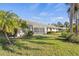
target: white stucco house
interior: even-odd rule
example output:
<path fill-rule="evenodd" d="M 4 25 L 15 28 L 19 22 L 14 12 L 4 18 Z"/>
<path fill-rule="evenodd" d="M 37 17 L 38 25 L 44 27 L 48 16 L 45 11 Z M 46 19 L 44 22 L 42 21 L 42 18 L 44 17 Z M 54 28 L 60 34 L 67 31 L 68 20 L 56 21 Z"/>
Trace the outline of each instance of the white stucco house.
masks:
<path fill-rule="evenodd" d="M 51 31 L 56 32 L 61 30 L 65 30 L 67 28 L 63 27 L 57 27 L 53 25 L 48 25 L 36 22 L 31 21 L 27 21 L 28 26 L 31 31 L 33 31 L 34 34 L 47 34 L 47 32 Z"/>
<path fill-rule="evenodd" d="M 20 29 L 17 31 L 16 38 L 19 37 L 20 37 L 26 34 L 24 33 L 23 29 Z"/>

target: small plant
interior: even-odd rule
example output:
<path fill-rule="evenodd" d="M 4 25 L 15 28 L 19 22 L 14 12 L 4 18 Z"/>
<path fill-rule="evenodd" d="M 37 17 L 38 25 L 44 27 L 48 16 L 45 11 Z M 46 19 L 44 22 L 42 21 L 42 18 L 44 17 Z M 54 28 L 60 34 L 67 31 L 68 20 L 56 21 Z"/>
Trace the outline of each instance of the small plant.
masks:
<path fill-rule="evenodd" d="M 33 36 L 33 31 L 28 31 L 27 36 L 29 38 Z"/>
<path fill-rule="evenodd" d="M 68 33 L 66 32 L 62 32 L 61 35 L 62 37 L 66 38 L 66 37 Z"/>
<path fill-rule="evenodd" d="M 48 32 L 46 33 L 48 34 L 52 34 L 52 32 L 50 31 Z"/>
<path fill-rule="evenodd" d="M 50 31 L 46 33 L 49 34 L 55 34 L 59 32 Z"/>

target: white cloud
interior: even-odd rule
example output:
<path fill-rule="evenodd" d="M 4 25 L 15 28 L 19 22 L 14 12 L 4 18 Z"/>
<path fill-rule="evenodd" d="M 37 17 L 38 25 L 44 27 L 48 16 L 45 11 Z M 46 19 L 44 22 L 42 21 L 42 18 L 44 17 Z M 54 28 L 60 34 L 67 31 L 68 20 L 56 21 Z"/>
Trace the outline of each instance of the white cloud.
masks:
<path fill-rule="evenodd" d="M 50 17 L 50 19 L 61 20 L 65 19 L 64 18 L 60 16 L 56 17 Z"/>
<path fill-rule="evenodd" d="M 65 18 L 61 17 L 56 17 L 56 19 L 61 19 L 61 20 Z"/>
<path fill-rule="evenodd" d="M 53 22 L 56 23 L 60 21 L 60 22 L 65 23 L 63 22 L 68 21 L 69 23 L 69 19 L 65 17 L 59 16 L 55 17 L 50 17 L 50 21 L 53 23 Z"/>
<path fill-rule="evenodd" d="M 41 11 L 40 16 L 49 16 L 50 17 L 54 15 L 53 13 L 43 12 L 42 13 Z"/>

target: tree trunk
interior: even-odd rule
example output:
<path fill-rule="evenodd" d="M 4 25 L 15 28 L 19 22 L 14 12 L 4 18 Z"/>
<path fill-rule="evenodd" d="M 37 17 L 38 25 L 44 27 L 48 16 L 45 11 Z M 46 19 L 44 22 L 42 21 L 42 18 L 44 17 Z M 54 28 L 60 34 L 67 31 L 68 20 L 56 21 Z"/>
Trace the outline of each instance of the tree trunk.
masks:
<path fill-rule="evenodd" d="M 77 14 L 77 12 L 75 16 L 77 17 L 75 17 L 76 21 L 76 35 L 78 35 L 78 23 Z"/>
<path fill-rule="evenodd" d="M 70 32 L 73 33 L 73 25 L 74 13 L 74 3 L 69 4 L 71 5 L 70 8 Z"/>
<path fill-rule="evenodd" d="M 10 41 L 8 36 L 6 32 L 4 32 L 4 34 L 6 38 L 9 43 L 10 45 L 11 43 L 11 41 Z"/>
<path fill-rule="evenodd" d="M 76 19 L 76 33 L 78 36 L 78 19 Z"/>

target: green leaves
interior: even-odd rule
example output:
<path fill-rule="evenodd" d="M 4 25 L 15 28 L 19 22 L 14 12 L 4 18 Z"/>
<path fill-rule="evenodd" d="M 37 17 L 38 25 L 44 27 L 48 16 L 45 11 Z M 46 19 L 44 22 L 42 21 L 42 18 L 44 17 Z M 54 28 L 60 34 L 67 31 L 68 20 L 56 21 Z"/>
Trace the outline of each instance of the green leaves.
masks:
<path fill-rule="evenodd" d="M 16 14 L 9 11 L 2 11 L 1 9 L 0 14 L 0 28 L 3 29 L 1 30 L 6 32 L 9 33 L 13 33 L 15 28 L 18 28 L 19 27 L 18 22 L 19 18 Z"/>
<path fill-rule="evenodd" d="M 27 28 L 27 22 L 23 20 L 21 20 L 20 23 L 20 27 L 23 28 Z"/>
<path fill-rule="evenodd" d="M 14 33 L 15 32 L 14 29 L 23 28 L 27 28 L 27 24 L 25 20 L 20 20 L 18 16 L 14 13 L 9 11 L 5 11 L 1 10 L 0 13 L 0 30 L 4 31 L 2 32 L 10 33 Z"/>

